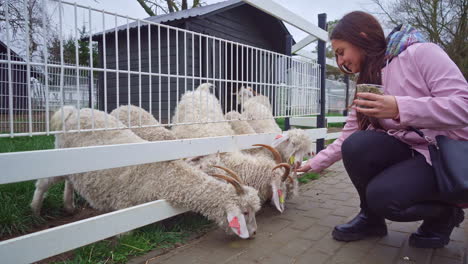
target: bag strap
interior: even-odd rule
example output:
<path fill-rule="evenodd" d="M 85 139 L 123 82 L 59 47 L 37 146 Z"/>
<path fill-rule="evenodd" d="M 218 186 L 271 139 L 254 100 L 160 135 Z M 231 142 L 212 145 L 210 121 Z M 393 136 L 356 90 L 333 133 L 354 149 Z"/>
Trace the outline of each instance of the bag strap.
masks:
<path fill-rule="evenodd" d="M 422 131 L 411 126 L 410 125 L 409 129 L 414 132 L 418 134 L 420 137 L 425 138 L 425 136 L 423 132 Z"/>
<path fill-rule="evenodd" d="M 427 141 L 430 145 L 433 145 L 437 146 L 437 142 L 424 134 L 422 131 L 414 127 L 411 126 L 407 128 L 410 128 L 408 129 L 416 133 L 421 137 Z"/>

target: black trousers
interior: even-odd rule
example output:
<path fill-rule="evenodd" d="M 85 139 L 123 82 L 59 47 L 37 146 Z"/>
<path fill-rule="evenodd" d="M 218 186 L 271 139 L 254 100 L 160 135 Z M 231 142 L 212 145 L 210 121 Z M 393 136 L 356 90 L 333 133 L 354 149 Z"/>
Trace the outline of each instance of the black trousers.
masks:
<path fill-rule="evenodd" d="M 370 214 L 386 218 L 393 221 L 406 222 L 430 219 L 437 219 L 450 209 L 450 205 L 438 201 L 435 176 L 432 166 L 426 163 L 424 156 L 414 151 L 406 144 L 383 132 L 369 131 L 357 131 L 347 138 L 342 145 L 342 156 L 344 165 L 351 179 L 359 194 L 361 201 L 361 208 Z"/>

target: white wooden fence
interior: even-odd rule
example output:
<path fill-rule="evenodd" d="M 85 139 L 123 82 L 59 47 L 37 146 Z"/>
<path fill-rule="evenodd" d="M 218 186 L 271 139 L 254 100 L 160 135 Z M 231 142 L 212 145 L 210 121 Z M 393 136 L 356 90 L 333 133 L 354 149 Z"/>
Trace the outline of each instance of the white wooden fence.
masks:
<path fill-rule="evenodd" d="M 193 89 L 201 82 L 212 82 L 225 91 L 218 93 L 227 96 L 228 88 L 237 89 L 241 86 L 250 86 L 256 91 L 270 97 L 270 101 L 275 109 L 274 117 L 289 117 L 318 114 L 319 83 L 320 69 L 315 61 L 304 62 L 285 55 L 222 39 L 109 12 L 95 9 L 64 1 L 52 0 L 58 6 L 59 14 L 57 23 L 60 27 L 60 64 L 52 64 L 47 59 L 48 50 L 45 44 L 42 53 L 46 55 L 42 61 L 32 61 L 27 51 L 23 61 L 13 60 L 9 46 L 11 33 L 6 22 L 6 33 L 8 51 L 5 59 L 0 59 L 0 63 L 7 65 L 8 82 L 0 88 L 8 91 L 7 96 L 7 118 L 4 123 L 9 128 L 0 137 L 63 133 L 50 130 L 49 118 L 55 109 L 46 97 L 44 129 L 34 132 L 31 125 L 35 122 L 31 107 L 32 93 L 27 93 L 28 108 L 26 120 L 30 129 L 25 133 L 15 129 L 14 91 L 12 78 L 14 65 L 26 66 L 28 81 L 31 76 L 31 67 L 40 67 L 44 77 L 42 84 L 48 93 L 50 72 L 60 72 L 59 85 L 62 90 L 65 70 L 75 70 L 78 89 L 80 71 L 89 71 L 91 94 L 95 93 L 93 77 L 102 74 L 104 100 L 101 106 L 104 111 L 112 110 L 107 99 L 108 74 L 120 75 L 127 77 L 128 95 L 126 103 L 131 103 L 130 80 L 136 76 L 138 83 L 138 104 L 142 107 L 142 78 L 154 78 L 160 83 L 163 78 L 176 81 L 176 92 L 184 82 L 184 92 Z M 209 154 L 247 149 L 258 143 L 271 144 L 276 134 L 259 134 L 252 135 L 180 140 L 132 144 L 10 153 L 0 154 L 0 184 L 4 184 L 83 172 L 171 160 Z M 0 241 L 0 262 L 10 264 L 34 262 L 185 212 L 184 208 L 174 208 L 163 200 L 159 200 L 4 241 Z M 176 41 L 183 43 L 184 52 L 180 55 L 177 48 L 176 56 L 182 56 L 183 65 L 176 65 L 176 73 L 171 72 L 170 60 L 166 73 L 160 66 L 156 72 L 152 70 L 150 58 L 148 70 L 142 69 L 141 53 L 137 54 L 138 70 L 132 70 L 129 63 L 126 69 L 108 67 L 104 58 L 103 67 L 95 67 L 91 52 L 88 65 L 81 65 L 76 51 L 76 65 L 67 65 L 63 55 L 64 29 L 67 21 L 71 21 L 76 44 L 78 44 L 78 14 L 85 14 L 86 21 L 89 25 L 88 39 L 91 50 L 96 36 L 101 35 L 105 41 L 107 33 L 122 31 L 127 35 L 125 40 L 129 43 L 130 27 L 136 28 L 138 38 L 143 34 L 161 34 L 164 30 L 169 36 L 173 31 L 177 37 Z M 271 1 L 244 0 L 246 2 L 327 42 L 327 33 L 313 24 Z M 209 75 L 187 71 L 188 55 L 201 52 L 201 46 L 196 46 L 195 42 L 212 44 L 203 47 L 213 61 L 213 68 L 206 69 L 213 74 Z M 223 56 L 231 61 L 247 59 L 249 77 L 240 75 L 229 78 L 221 73 L 222 65 L 229 63 Z M 157 112 L 156 117 L 161 117 L 161 98 L 149 96 L 150 112 Z M 307 130 L 312 140 L 328 137 L 325 128 Z M 168 119 L 163 125 L 177 125 L 172 118 L 170 103 L 166 108 Z M 14 1 L 10 0 L 4 5 L 7 23 L 9 19 L 8 5 Z M 149 90 L 161 88 L 149 81 Z M 234 110 L 233 105 L 224 104 L 225 111 Z M 307 38 L 300 43 L 303 48 L 311 38 Z M 64 12 L 71 16 L 71 20 L 63 19 Z M 159 109 L 150 109 L 153 102 L 157 103 Z M 77 101 L 75 107 L 82 108 L 83 102 Z M 127 44 L 126 53 L 130 59 L 130 48 Z M 25 38 L 26 47 L 30 46 L 30 39 Z M 301 95 L 292 101 L 294 93 Z M 99 32 L 93 25 L 99 23 Z M 65 104 L 62 96 L 59 106 Z M 118 21 L 124 21 L 123 26 L 119 26 Z M 142 40 L 137 38 L 139 48 Z M 117 106 L 121 103 L 117 95 Z M 94 97 L 91 105 L 96 106 Z M 46 0 L 41 1 L 46 8 Z M 246 56 L 238 56 L 244 51 Z M 116 52 L 116 62 L 120 60 Z M 152 37 L 148 39 L 150 47 Z M 235 48 L 236 56 L 232 55 Z M 27 84 L 29 92 L 31 85 Z M 164 153 L 157 150 L 164 149 Z"/>

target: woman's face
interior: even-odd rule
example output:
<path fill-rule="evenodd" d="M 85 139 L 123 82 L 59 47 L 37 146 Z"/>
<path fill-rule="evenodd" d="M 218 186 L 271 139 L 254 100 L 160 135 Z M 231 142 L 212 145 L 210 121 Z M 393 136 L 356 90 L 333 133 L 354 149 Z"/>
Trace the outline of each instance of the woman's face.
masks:
<path fill-rule="evenodd" d="M 349 73 L 356 73 L 360 72 L 362 60 L 364 59 L 364 54 L 362 50 L 356 46 L 346 41 L 337 39 L 332 39 L 331 44 L 332 42 L 332 48 L 336 55 L 338 65 L 340 65 L 345 71 L 349 71 Z"/>

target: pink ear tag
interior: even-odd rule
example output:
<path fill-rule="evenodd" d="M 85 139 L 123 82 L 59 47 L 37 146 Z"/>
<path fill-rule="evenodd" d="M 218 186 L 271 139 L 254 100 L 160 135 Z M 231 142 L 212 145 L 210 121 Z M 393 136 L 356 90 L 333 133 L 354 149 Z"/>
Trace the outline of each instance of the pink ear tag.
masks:
<path fill-rule="evenodd" d="M 275 138 L 275 140 L 280 138 L 284 136 L 280 134 L 279 136 L 278 134 Z"/>
<path fill-rule="evenodd" d="M 229 227 L 237 229 L 238 235 L 240 235 L 240 224 L 236 215 L 229 223 Z"/>
<path fill-rule="evenodd" d="M 283 190 L 278 190 L 279 202 L 283 204 L 284 202 L 284 197 L 282 191 Z"/>

